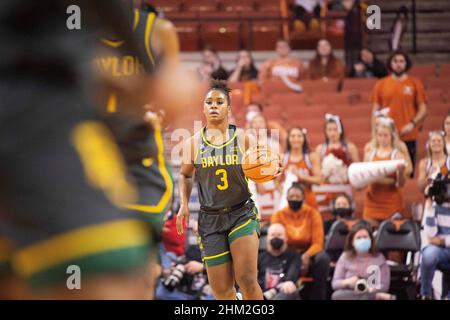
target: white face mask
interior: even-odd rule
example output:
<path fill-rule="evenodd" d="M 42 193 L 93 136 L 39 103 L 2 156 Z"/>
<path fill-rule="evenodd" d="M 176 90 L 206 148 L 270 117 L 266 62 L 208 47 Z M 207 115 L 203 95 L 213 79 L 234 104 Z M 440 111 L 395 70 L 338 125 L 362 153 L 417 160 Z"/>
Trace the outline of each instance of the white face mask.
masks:
<path fill-rule="evenodd" d="M 246 119 L 247 123 L 250 123 L 254 118 L 256 116 L 260 114 L 258 111 L 248 111 L 246 115 Z"/>

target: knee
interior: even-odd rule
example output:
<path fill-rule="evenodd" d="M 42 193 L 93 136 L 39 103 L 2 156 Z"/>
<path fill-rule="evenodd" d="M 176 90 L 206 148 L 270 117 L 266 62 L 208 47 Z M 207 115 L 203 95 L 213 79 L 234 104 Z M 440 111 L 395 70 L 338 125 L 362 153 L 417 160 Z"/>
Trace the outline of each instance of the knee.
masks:
<path fill-rule="evenodd" d="M 252 272 L 246 272 L 248 273 L 239 274 L 236 276 L 236 280 L 238 284 L 241 289 L 246 290 L 246 289 L 251 290 L 257 286 L 259 286 L 258 282 L 257 281 L 257 275 Z"/>
<path fill-rule="evenodd" d="M 433 246 L 426 246 L 422 252 L 422 257 L 421 262 L 423 267 L 427 268 L 432 267 L 437 265 L 438 261 L 438 250 L 440 249 Z"/>

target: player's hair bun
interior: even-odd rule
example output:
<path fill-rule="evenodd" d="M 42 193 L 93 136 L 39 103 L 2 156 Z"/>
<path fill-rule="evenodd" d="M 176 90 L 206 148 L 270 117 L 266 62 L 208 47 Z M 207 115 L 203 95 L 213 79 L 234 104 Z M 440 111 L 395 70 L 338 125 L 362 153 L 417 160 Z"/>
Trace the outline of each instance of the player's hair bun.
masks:
<path fill-rule="evenodd" d="M 210 82 L 209 90 L 218 90 L 222 91 L 227 94 L 229 94 L 231 91 L 232 90 L 228 87 L 227 82 L 226 80 L 212 79 Z"/>

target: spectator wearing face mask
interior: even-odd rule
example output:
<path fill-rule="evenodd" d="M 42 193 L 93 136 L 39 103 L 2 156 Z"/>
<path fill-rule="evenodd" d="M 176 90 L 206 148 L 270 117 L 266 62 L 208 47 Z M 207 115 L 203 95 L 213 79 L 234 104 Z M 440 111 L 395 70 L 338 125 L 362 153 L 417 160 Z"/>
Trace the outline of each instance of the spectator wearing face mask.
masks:
<path fill-rule="evenodd" d="M 333 199 L 331 211 L 333 218 L 329 220 L 324 222 L 324 230 L 326 236 L 329 232 L 331 227 L 335 221 L 343 221 L 352 219 L 353 217 L 352 199 L 346 194 L 341 194 Z"/>
<path fill-rule="evenodd" d="M 396 299 L 388 293 L 390 282 L 390 270 L 383 255 L 377 252 L 374 242 L 370 226 L 364 222 L 359 222 L 353 226 L 346 240 L 345 251 L 338 260 L 332 282 L 332 287 L 334 291 L 332 295 L 332 300 L 385 300 Z"/>
<path fill-rule="evenodd" d="M 288 249 L 286 230 L 282 224 L 271 224 L 268 230 L 267 241 L 267 250 L 260 253 L 258 259 L 258 281 L 264 292 L 264 295 L 267 300 L 299 300 L 299 295 L 298 290 L 295 283 L 300 276 L 300 268 L 301 262 L 299 254 L 293 250 Z"/>
<path fill-rule="evenodd" d="M 311 285 L 309 299 L 314 300 L 321 300 L 326 299 L 326 283 L 329 270 L 330 259 L 324 251 L 324 236 L 323 221 L 319 211 L 304 203 L 304 192 L 302 186 L 296 182 L 288 189 L 287 196 L 288 206 L 274 213 L 271 218 L 271 223 L 280 223 L 286 228 L 287 234 L 288 247 L 300 253 L 302 262 L 301 271 L 302 276 L 314 277 Z"/>

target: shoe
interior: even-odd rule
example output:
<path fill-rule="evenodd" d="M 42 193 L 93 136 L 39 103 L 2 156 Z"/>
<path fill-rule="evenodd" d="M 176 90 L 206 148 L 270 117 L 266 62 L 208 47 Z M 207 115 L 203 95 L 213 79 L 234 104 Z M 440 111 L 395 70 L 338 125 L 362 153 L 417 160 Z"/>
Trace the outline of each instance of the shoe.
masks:
<path fill-rule="evenodd" d="M 302 32 L 304 32 L 306 29 L 305 23 L 302 21 L 297 19 L 297 20 L 294 21 L 294 27 L 295 31 Z"/>
<path fill-rule="evenodd" d="M 421 300 L 432 300 L 434 299 L 430 296 L 421 296 Z"/>
<path fill-rule="evenodd" d="M 318 31 L 320 28 L 320 24 L 318 20 L 314 18 L 312 19 L 311 20 L 309 24 L 309 29 L 312 31 Z"/>
<path fill-rule="evenodd" d="M 239 292 L 237 292 L 236 295 L 236 300 L 243 300 L 243 297 L 241 293 Z"/>

